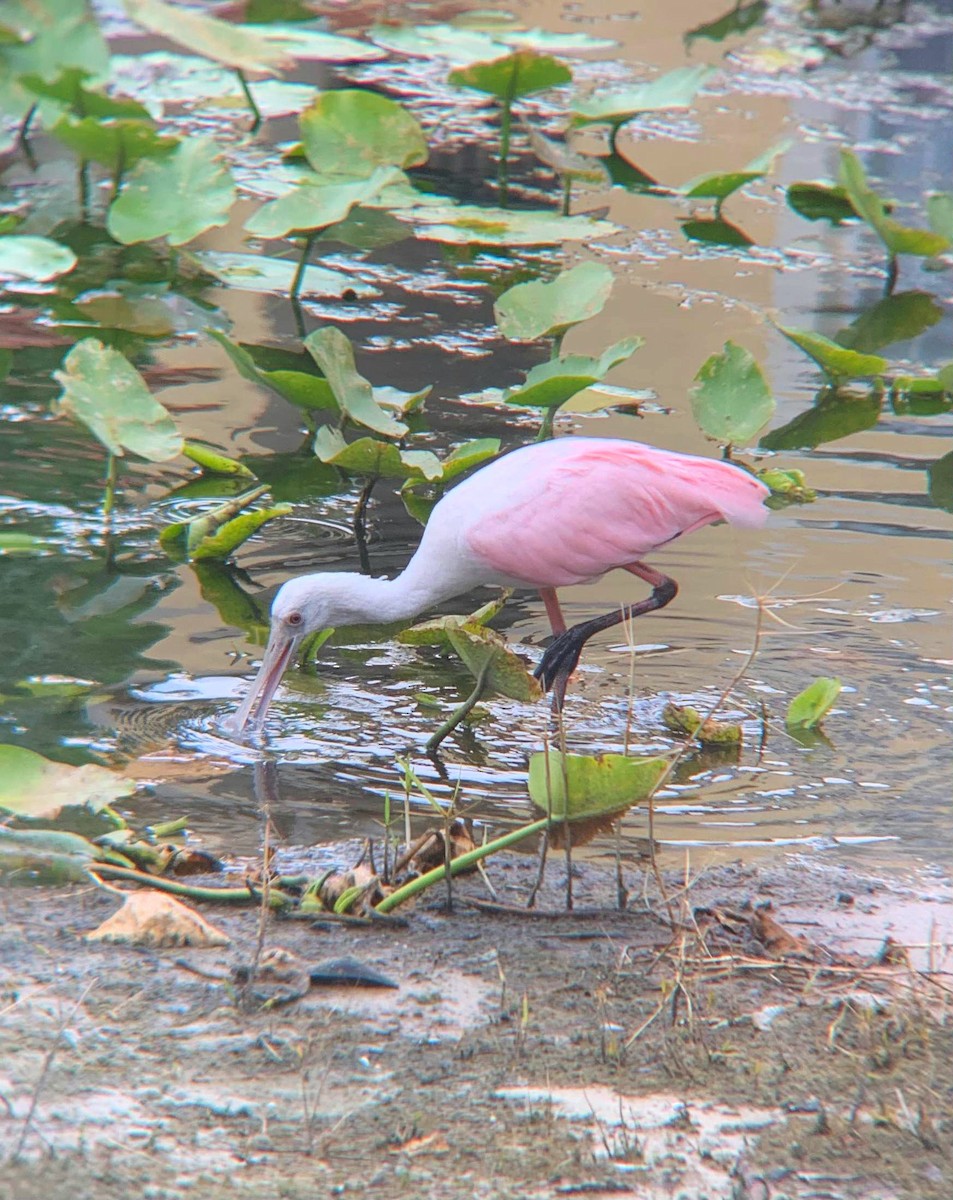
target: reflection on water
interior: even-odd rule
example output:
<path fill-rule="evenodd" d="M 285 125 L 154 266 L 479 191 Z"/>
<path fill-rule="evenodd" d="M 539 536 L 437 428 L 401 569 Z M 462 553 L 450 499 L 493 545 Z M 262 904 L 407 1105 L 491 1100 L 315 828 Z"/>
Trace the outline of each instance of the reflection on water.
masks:
<path fill-rule="evenodd" d="M 234 744 L 220 729 L 257 663 L 272 589 L 298 570 L 358 568 L 351 530 L 354 495 L 332 495 L 338 479 L 314 461 L 295 408 L 241 380 L 205 340 L 155 345 L 156 369 L 179 372 L 171 407 L 189 415 L 189 430 L 244 458 L 296 512 L 243 549 L 236 570 L 174 566 L 155 552 L 148 519 L 127 508 L 109 546 L 97 511 L 103 463 L 85 439 L 45 419 L 46 394 L 13 394 L 4 445 L 2 510 L 63 552 L 4 564 L 0 577 L 4 737 L 59 756 L 116 755 L 139 777 L 158 781 L 139 809 L 149 816 L 187 811 L 196 832 L 221 848 L 253 852 L 259 836 L 251 774 L 265 752 L 279 760 L 280 802 L 272 815 L 278 834 L 290 844 L 379 834 L 384 795 L 402 796 L 402 755 L 431 790 L 488 823 L 524 820 L 526 757 L 552 737 L 550 708 L 497 700 L 446 746 L 444 778 L 422 752 L 437 722 L 473 685 L 454 657 L 344 631 L 322 650 L 318 664 L 289 675 L 267 719 L 267 747 Z M 656 803 L 656 836 L 695 864 L 782 845 L 877 866 L 951 865 L 947 857 L 951 768 L 950 515 L 931 500 L 927 470 L 950 447 L 951 415 L 897 407 L 833 443 L 789 436 L 778 464 L 803 468 L 817 502 L 778 511 L 757 536 L 710 528 L 656 558 L 683 586 L 675 605 L 634 629 L 636 652 L 607 634 L 588 649 L 565 718 L 570 749 L 588 752 L 671 748 L 660 714 L 668 699 L 707 710 L 737 673 L 756 638 L 758 597 L 765 603 L 757 656 L 724 709 L 745 726 L 740 760 L 699 752 L 684 759 Z M 570 341 L 582 353 L 637 332 L 647 344 L 612 383 L 659 399 L 639 415 L 576 415 L 561 431 L 632 437 L 680 450 L 711 453 L 692 421 L 686 394 L 699 364 L 731 337 L 763 362 L 778 401 L 778 429 L 807 414 L 819 385 L 815 367 L 771 330 L 771 320 L 833 336 L 848 328 L 858 348 L 885 353 L 899 367 L 937 368 L 951 358 L 950 276 L 905 259 L 897 296 L 884 306 L 881 251 L 866 231 L 807 222 L 786 207 L 774 183 L 732 197 L 719 239 L 700 217 L 632 187 L 579 191 L 580 210 L 604 208 L 627 232 L 607 245 L 566 251 L 566 260 L 598 253 L 618 275 L 612 304 Z M 922 23 L 884 32 L 842 58 L 818 55 L 816 32 L 806 36 L 817 69 L 767 69 L 755 52 L 792 45 L 793 33 L 755 21 L 714 38 L 695 14 L 674 29 L 671 6 L 648 5 L 637 32 L 593 5 L 585 31 L 623 39 L 616 65 L 580 67 L 584 79 L 621 78 L 646 55 L 665 67 L 684 63 L 683 31 L 693 61 L 717 61 L 727 45 L 741 64 L 687 116 L 656 120 L 632 154 L 653 178 L 681 181 L 701 171 L 744 163 L 785 136 L 794 139 L 778 170 L 781 182 L 836 176 L 839 145 L 856 145 L 884 195 L 919 204 L 925 188 L 951 188 L 951 21 L 947 5 L 922 6 Z M 409 389 L 436 382 L 429 408 L 436 447 L 468 437 L 501 436 L 508 447 L 534 435 L 536 419 L 457 399 L 514 383 L 546 351 L 500 343 L 493 329 L 492 297 L 541 256 L 470 255 L 407 239 L 334 262 L 380 293 L 373 302 L 306 307 L 308 329 L 327 319 L 346 326 L 374 379 Z M 488 111 L 409 68 L 388 62 L 357 68 L 351 77 L 393 85 L 422 115 L 443 121 L 430 176 L 448 191 L 472 201 L 494 172 L 485 144 L 474 145 L 472 115 Z M 282 299 L 218 287 L 204 294 L 228 315 L 235 340 L 298 347 L 293 315 Z M 380 485 L 370 514 L 369 551 L 374 573 L 393 573 L 407 561 L 418 531 L 391 491 Z M 787 700 L 818 675 L 838 675 L 846 686 L 821 735 L 794 739 L 782 723 Z M 208 501 L 183 471 L 141 469 L 130 484 L 146 503 L 182 482 L 162 515 L 179 520 Z M 535 597 L 516 596 L 496 625 L 535 662 L 549 627 Z M 610 609 L 632 595 L 633 580 L 615 576 L 565 594 L 571 621 Z M 524 163 L 514 174 L 517 200 L 550 195 L 550 175 Z M 623 821 L 623 846 L 646 834 L 644 812 Z M 228 231 L 202 241 L 220 253 L 242 248 Z M 445 611 L 466 611 L 486 597 L 468 597 Z M 532 118 L 544 124 L 553 114 L 539 103 Z"/>

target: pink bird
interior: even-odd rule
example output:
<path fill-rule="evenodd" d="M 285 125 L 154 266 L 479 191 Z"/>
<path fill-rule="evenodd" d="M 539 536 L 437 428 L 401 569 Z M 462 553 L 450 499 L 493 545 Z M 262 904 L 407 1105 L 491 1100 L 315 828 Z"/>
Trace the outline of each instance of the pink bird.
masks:
<path fill-rule="evenodd" d="M 763 502 L 770 490 L 745 470 L 728 462 L 676 453 L 620 439 L 564 437 L 523 447 L 490 462 L 451 490 L 433 509 L 419 546 L 405 570 L 392 580 L 351 573 L 323 573 L 301 576 L 282 585 L 273 602 L 271 632 L 261 667 L 230 727 L 243 730 L 258 702 L 255 725 L 261 725 L 273 696 L 301 638 L 329 627 L 408 620 L 448 599 L 483 585 L 538 589 L 555 635 L 535 674 L 561 706 L 568 680 L 589 637 L 618 623 L 666 606 L 677 595 L 677 583 L 644 563 L 645 556 L 685 534 L 722 519 L 741 527 L 761 527 L 768 516 Z M 615 568 L 627 570 L 652 586 L 648 598 L 567 629 L 555 588 L 594 581 Z"/>

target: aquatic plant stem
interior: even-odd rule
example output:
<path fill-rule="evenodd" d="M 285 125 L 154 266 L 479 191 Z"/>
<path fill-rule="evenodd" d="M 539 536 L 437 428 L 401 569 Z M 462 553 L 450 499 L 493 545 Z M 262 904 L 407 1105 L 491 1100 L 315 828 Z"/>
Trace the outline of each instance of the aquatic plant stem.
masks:
<path fill-rule="evenodd" d="M 508 200 L 508 161 L 511 137 L 512 111 L 512 100 L 509 96 L 503 100 L 501 115 L 500 144 L 498 170 L 498 190 L 500 207 L 507 208 Z"/>
<path fill-rule="evenodd" d="M 572 177 L 567 173 L 563 178 L 563 191 L 561 212 L 563 216 L 571 215 Z"/>
<path fill-rule="evenodd" d="M 78 181 L 79 202 L 82 220 L 88 224 L 90 220 L 90 193 L 89 162 L 84 160 L 79 164 Z"/>
<path fill-rule="evenodd" d="M 476 684 L 472 692 L 466 699 L 435 732 L 427 742 L 425 748 L 427 755 L 433 755 L 446 737 L 464 721 L 483 695 L 490 667 L 493 661 L 492 655 L 483 664 L 476 679 Z"/>
<path fill-rule="evenodd" d="M 366 528 L 366 514 L 369 501 L 374 487 L 378 480 L 377 477 L 372 477 L 366 482 L 359 495 L 352 524 L 352 528 L 358 551 L 361 573 L 370 575 L 370 561 L 367 547 Z"/>
<path fill-rule="evenodd" d="M 893 293 L 898 277 L 899 268 L 898 257 L 896 254 L 891 254 L 888 258 L 884 292 L 885 297 L 889 297 Z"/>
<path fill-rule="evenodd" d="M 260 110 L 254 98 L 244 73 L 240 68 L 236 68 L 236 74 L 250 111 L 253 117 L 253 122 L 250 128 L 250 132 L 255 133 L 260 128 L 263 118 Z"/>
<path fill-rule="evenodd" d="M 34 103 L 28 110 L 24 117 L 17 134 L 17 142 L 24 154 L 31 168 L 35 170 L 37 165 L 37 161 L 33 153 L 29 138 L 30 127 L 37 111 L 38 105 Z"/>
<path fill-rule="evenodd" d="M 110 451 L 107 457 L 107 466 L 103 502 L 103 516 L 107 529 L 111 523 L 111 518 L 115 503 L 115 494 L 118 475 L 118 457 Z"/>
<path fill-rule="evenodd" d="M 449 867 L 451 874 L 457 875 L 492 854 L 516 844 L 528 837 L 546 831 L 552 823 L 547 816 L 484 844 L 452 860 Z M 377 914 L 385 914 L 443 879 L 447 870 L 446 865 L 441 865 L 409 882 L 386 897 L 375 907 Z"/>
<path fill-rule="evenodd" d="M 290 297 L 293 302 L 297 303 L 313 243 L 316 238 L 316 233 L 312 232 L 305 237 L 303 250 L 293 278 L 290 290 Z"/>
<path fill-rule="evenodd" d="M 96 862 L 87 869 L 89 874 L 96 882 L 104 878 L 142 883 L 149 888 L 194 900 L 218 903 L 259 903 L 262 893 L 247 887 L 232 888 L 198 887 L 127 868 Z M 282 878 L 274 879 L 268 891 L 269 906 L 273 909 L 281 909 L 295 904 L 295 898 L 281 890 Z"/>

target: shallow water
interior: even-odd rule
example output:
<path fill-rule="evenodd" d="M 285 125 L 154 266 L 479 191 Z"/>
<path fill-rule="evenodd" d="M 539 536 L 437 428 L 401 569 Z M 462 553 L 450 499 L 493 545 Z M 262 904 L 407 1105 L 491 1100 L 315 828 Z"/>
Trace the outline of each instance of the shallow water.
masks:
<path fill-rule="evenodd" d="M 950 450 L 951 415 L 884 412 L 874 427 L 810 449 L 777 452 L 778 466 L 802 468 L 818 500 L 776 512 L 763 532 L 707 529 L 657 555 L 656 564 L 682 583 L 676 605 L 634 628 L 635 654 L 618 633 L 589 646 L 565 716 L 569 748 L 584 752 L 672 746 L 660 718 L 666 699 L 709 707 L 732 681 L 758 637 L 757 655 L 724 709 L 746 723 L 741 761 L 700 753 L 683 761 L 656 803 L 655 834 L 680 862 L 687 848 L 692 864 L 791 847 L 877 870 L 948 870 L 951 766 L 950 514 L 930 501 L 926 469 Z M 305 447 L 299 411 L 239 378 L 216 344 L 196 333 L 196 315 L 179 301 L 177 335 L 151 343 L 150 369 L 177 383 L 161 396 L 187 433 L 254 460 L 294 513 L 268 526 L 237 555 L 253 637 L 215 611 L 216 572 L 172 563 L 158 552 L 154 528 L 210 502 L 199 488 L 168 496 L 193 478 L 181 462 L 155 469 L 137 464 L 124 474 L 111 564 L 104 554 L 100 508 L 102 455 L 83 432 L 48 417 L 49 373 L 64 352 L 55 339 L 18 354 L 14 385 L 4 388 L 0 516 L 50 540 L 46 556 L 5 559 L 0 576 L 2 738 L 81 763 L 94 754 L 155 783 L 135 807 L 137 819 L 188 813 L 194 833 L 217 849 L 253 853 L 261 838 L 254 767 L 264 750 L 235 744 L 220 731 L 258 660 L 270 593 L 292 572 L 359 567 L 350 527 L 356 490 L 335 494 Z M 611 188 L 576 188 L 573 211 L 602 211 L 623 230 L 613 238 L 559 252 L 566 265 L 592 257 L 612 265 L 617 283 L 605 312 L 568 336 L 566 349 L 589 353 L 636 332 L 647 344 L 611 376 L 611 385 L 654 397 L 640 415 L 561 414 L 557 431 L 630 437 L 678 450 L 716 454 L 694 425 L 687 394 L 698 367 L 730 337 L 760 361 L 778 399 L 775 428 L 809 408 L 820 378 L 811 363 L 773 329 L 772 322 L 834 335 L 883 299 L 883 256 L 869 231 L 807 222 L 785 206 L 781 184 L 836 175 L 839 146 L 855 147 L 875 181 L 914 225 L 923 192 L 951 188 L 953 5 L 910 5 L 907 23 L 871 34 L 818 34 L 785 14 L 724 44 L 681 39 L 719 6 L 647 4 L 637 20 L 621 20 L 602 4 L 558 22 L 542 3 L 520 11 L 526 22 L 618 39 L 619 49 L 577 68 L 585 81 L 615 81 L 702 60 L 724 67 L 691 111 L 654 117 L 626 150 L 642 169 L 667 182 L 741 165 L 783 138 L 793 139 L 771 177 L 728 199 L 725 214 L 755 242 L 748 248 L 703 245 L 682 234 L 688 203 Z M 438 720 L 419 695 L 457 704 L 472 686 L 455 660 L 400 645 L 382 632 L 339 633 L 312 669 L 290 673 L 267 719 L 267 752 L 279 760 L 279 795 L 270 810 L 279 837 L 291 844 L 379 834 L 384 794 L 401 797 L 403 754 L 434 793 L 493 825 L 526 820 L 526 758 L 550 736 L 549 706 L 488 701 L 488 719 L 446 745 L 444 780 L 421 751 Z M 477 392 L 514 383 L 546 350 L 503 343 L 493 327 L 492 300 L 520 259 L 500 254 L 469 255 L 410 239 L 360 255 L 338 249 L 323 260 L 376 294 L 304 302 L 305 329 L 334 321 L 360 346 L 359 367 L 374 381 L 408 389 L 435 383 L 428 407 L 433 446 L 494 434 L 509 448 L 535 436 L 536 419 L 473 402 Z M 332 73 L 305 66 L 296 79 L 387 88 L 440 132 L 427 178 L 465 201 L 492 202 L 492 153 L 486 108 L 442 85 L 442 73 L 386 60 Z M 882 352 L 903 370 L 935 369 L 952 358 L 951 275 L 904 258 L 895 293 L 925 292 L 936 322 Z M 221 286 L 200 292 L 235 340 L 296 347 L 295 315 L 284 298 Z M 370 506 L 369 551 L 373 573 L 394 573 L 409 557 L 419 530 L 384 482 Z M 818 675 L 839 675 L 846 687 L 821 736 L 794 740 L 782 725 L 786 702 Z M 10 196 L 34 195 L 68 215 L 67 178 L 56 144 L 38 136 L 38 174 L 15 162 L 4 177 Z M 549 631 L 540 602 L 529 594 L 514 598 L 496 625 L 533 660 Z M 616 574 L 591 587 L 565 590 L 566 616 L 582 620 L 632 596 L 632 580 Z M 515 202 L 558 203 L 553 177 L 524 154 L 513 173 Z M 192 248 L 239 252 L 249 206 Z M 261 180 L 262 142 L 293 137 L 294 122 L 276 120 L 243 157 L 250 179 Z M 623 821 L 623 849 L 646 835 L 643 812 Z M 559 108 L 555 101 L 525 108 L 544 125 Z M 467 612 L 488 597 L 480 594 L 444 609 Z M 759 635 L 755 596 L 767 598 Z M 530 264 L 558 254 L 532 251 Z M 126 53 L 149 47 L 127 38 Z"/>

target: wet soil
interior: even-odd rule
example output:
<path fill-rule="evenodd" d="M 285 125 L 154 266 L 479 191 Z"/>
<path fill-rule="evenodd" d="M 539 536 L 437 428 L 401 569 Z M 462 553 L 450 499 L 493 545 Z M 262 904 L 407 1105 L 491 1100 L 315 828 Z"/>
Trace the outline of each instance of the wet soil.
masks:
<path fill-rule="evenodd" d="M 950 1133 L 953 1128 L 953 1033 L 947 1020 L 951 904 L 893 884 L 793 860 L 772 867 L 728 866 L 665 882 L 680 933 L 674 936 L 656 882 L 627 869 L 628 908 L 618 911 L 616 874 L 591 865 L 573 867 L 574 912 L 565 912 L 565 864 L 551 861 L 535 914 L 472 907 L 491 899 L 479 875 L 454 883 L 452 913 L 437 888 L 409 911 L 405 927 L 360 929 L 272 917 L 264 924 L 264 946 L 286 946 L 309 963 L 350 954 L 396 981 L 397 989 L 316 987 L 294 1003 L 264 1011 L 240 1007 L 228 972 L 256 956 L 260 913 L 203 905 L 203 914 L 233 939 L 226 949 L 144 951 L 82 940 L 117 908 L 117 897 L 93 888 L 0 892 L 0 960 L 5 964 L 0 1001 L 0 1199 L 13 1200 L 248 1195 L 286 1198 L 327 1196 L 512 1198 L 578 1195 L 780 1200 L 784 1197 L 945 1200 L 953 1193 Z M 523 904 L 537 866 L 530 856 L 506 855 L 487 868 L 501 907 Z M 766 914 L 792 936 L 769 951 L 754 933 Z"/>

